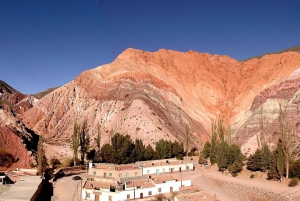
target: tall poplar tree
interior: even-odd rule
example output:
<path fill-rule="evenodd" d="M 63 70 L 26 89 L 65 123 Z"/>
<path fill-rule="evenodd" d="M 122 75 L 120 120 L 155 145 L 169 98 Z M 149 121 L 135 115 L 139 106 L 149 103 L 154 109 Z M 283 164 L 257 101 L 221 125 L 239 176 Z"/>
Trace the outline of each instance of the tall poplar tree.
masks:
<path fill-rule="evenodd" d="M 280 181 L 282 181 L 282 179 L 284 171 L 284 155 L 282 146 L 282 142 L 281 139 L 280 139 L 277 145 L 277 169 L 280 176 Z"/>
<path fill-rule="evenodd" d="M 81 162 L 84 163 L 84 160 L 85 156 L 89 149 L 90 141 L 88 126 L 87 121 L 85 120 L 80 129 L 79 136 L 79 141 L 81 156 Z"/>
<path fill-rule="evenodd" d="M 73 156 L 74 166 L 76 166 L 76 162 L 77 156 L 79 145 L 79 133 L 80 125 L 79 127 L 76 121 L 74 124 L 73 131 L 72 140 L 72 144 Z"/>
<path fill-rule="evenodd" d="M 285 107 L 284 109 L 280 103 L 279 106 L 279 114 L 280 132 L 280 136 L 282 144 L 282 148 L 284 156 L 286 173 L 286 178 L 290 177 L 289 176 L 289 164 L 291 159 L 292 159 L 294 151 L 297 149 L 297 144 L 295 143 L 295 139 L 296 137 L 291 125 L 289 121 L 288 120 L 286 111 Z"/>
<path fill-rule="evenodd" d="M 188 151 L 190 136 L 190 130 L 187 124 L 186 127 L 186 134 L 185 138 L 186 142 L 186 154 L 188 157 Z"/>

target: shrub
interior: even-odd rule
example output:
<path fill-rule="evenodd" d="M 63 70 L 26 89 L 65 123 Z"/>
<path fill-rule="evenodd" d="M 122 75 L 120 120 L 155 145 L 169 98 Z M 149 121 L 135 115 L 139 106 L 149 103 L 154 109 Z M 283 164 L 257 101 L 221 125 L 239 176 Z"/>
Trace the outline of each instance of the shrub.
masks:
<path fill-rule="evenodd" d="M 232 173 L 230 174 L 234 177 L 237 177 L 238 175 L 238 173 Z"/>
<path fill-rule="evenodd" d="M 251 179 L 255 177 L 254 173 L 253 175 L 252 173 L 250 176 Z"/>
<path fill-rule="evenodd" d="M 177 160 L 183 160 L 183 155 L 182 154 L 178 154 L 176 157 Z"/>
<path fill-rule="evenodd" d="M 70 167 L 74 166 L 74 162 L 73 158 L 67 158 L 63 160 L 61 165 L 63 166 L 61 167 Z M 80 161 L 77 157 L 76 160 L 76 164 L 80 164 Z"/>
<path fill-rule="evenodd" d="M 36 163 L 34 161 L 30 160 L 29 165 L 32 169 L 33 168 L 36 167 Z"/>
<path fill-rule="evenodd" d="M 289 187 L 293 187 L 297 185 L 298 185 L 299 180 L 296 176 L 296 178 L 292 178 L 288 185 Z"/>
<path fill-rule="evenodd" d="M 57 158 L 53 157 L 52 159 L 51 157 L 50 164 L 52 167 L 52 168 L 56 169 L 55 168 L 61 164 L 59 160 Z"/>
<path fill-rule="evenodd" d="M 1 149 L 0 150 L 0 166 L 10 167 L 15 161 L 15 159 L 13 155 L 5 150 Z"/>

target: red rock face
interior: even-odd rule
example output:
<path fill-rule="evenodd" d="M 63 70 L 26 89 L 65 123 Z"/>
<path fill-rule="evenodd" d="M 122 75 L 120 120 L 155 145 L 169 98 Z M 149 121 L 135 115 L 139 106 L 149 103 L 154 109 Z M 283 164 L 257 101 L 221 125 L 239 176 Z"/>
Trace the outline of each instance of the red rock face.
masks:
<path fill-rule="evenodd" d="M 22 168 L 29 168 L 29 163 L 33 158 L 32 152 L 33 153 L 36 142 L 34 142 L 32 134 L 28 133 L 28 132 L 20 120 L 15 116 L 24 112 L 33 107 L 28 101 L 29 96 L 20 93 L 2 81 L 0 81 L 0 144 L 0 149 L 6 150 L 14 156 L 17 162 L 12 165 L 9 169 Z"/>
<path fill-rule="evenodd" d="M 203 54 L 191 51 L 184 53 L 163 49 L 153 53 L 131 49 L 127 49 L 110 64 L 105 65 L 84 72 L 71 82 L 62 87 L 57 89 L 43 98 L 31 109 L 25 112 L 21 117 L 25 124 L 39 134 L 45 134 L 48 138 L 49 143 L 55 143 L 70 144 L 74 121 L 82 122 L 86 118 L 89 123 L 90 134 L 95 137 L 97 124 L 100 124 L 103 136 L 102 144 L 108 142 L 113 133 L 118 132 L 130 135 L 134 138 L 142 138 L 146 144 L 152 144 L 162 138 L 172 140 L 184 140 L 186 124 L 191 128 L 191 142 L 193 146 L 199 146 L 209 139 L 210 128 L 212 120 L 219 116 L 230 124 L 236 123 L 233 128 L 238 129 L 246 122 L 245 115 L 252 106 L 252 111 L 259 107 L 257 101 L 253 102 L 261 92 L 284 79 L 300 66 L 300 54 L 292 52 L 265 56 L 260 59 L 253 59 L 246 61 L 238 61 L 226 56 Z"/>

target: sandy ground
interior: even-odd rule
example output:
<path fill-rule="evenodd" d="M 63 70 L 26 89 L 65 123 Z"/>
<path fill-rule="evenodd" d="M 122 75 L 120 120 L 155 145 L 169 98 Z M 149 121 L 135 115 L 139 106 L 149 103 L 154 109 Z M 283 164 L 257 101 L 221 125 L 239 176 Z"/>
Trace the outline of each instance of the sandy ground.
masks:
<path fill-rule="evenodd" d="M 80 185 L 82 185 L 85 183 L 87 176 L 87 174 L 86 173 L 82 173 L 80 174 L 76 174 L 68 176 L 63 177 L 59 179 L 55 182 L 53 182 L 53 193 L 52 200 L 55 201 L 76 201 L 81 200 L 80 197 L 81 192 L 80 189 Z M 83 180 L 72 180 L 72 177 L 76 176 L 77 175 L 82 176 Z"/>
<path fill-rule="evenodd" d="M 228 181 L 249 186 L 250 187 L 254 187 L 267 190 L 273 192 L 277 194 L 292 196 L 300 195 L 300 184 L 295 187 L 288 187 L 289 179 L 284 179 L 283 182 L 275 181 L 270 181 L 266 180 L 268 174 L 260 172 L 252 172 L 247 170 L 243 170 L 237 177 L 233 177 L 229 174 L 223 174 L 217 170 L 217 166 L 207 167 L 196 165 L 196 170 L 192 172 L 182 172 L 181 175 L 177 173 L 178 178 L 182 177 L 182 179 L 192 179 L 192 184 L 198 186 L 211 194 L 224 201 L 239 201 L 239 199 L 235 197 L 231 197 L 230 195 L 220 188 L 213 185 L 205 181 L 202 177 L 203 175 L 220 180 Z M 255 174 L 255 178 L 251 179 L 250 176 L 251 174 Z"/>

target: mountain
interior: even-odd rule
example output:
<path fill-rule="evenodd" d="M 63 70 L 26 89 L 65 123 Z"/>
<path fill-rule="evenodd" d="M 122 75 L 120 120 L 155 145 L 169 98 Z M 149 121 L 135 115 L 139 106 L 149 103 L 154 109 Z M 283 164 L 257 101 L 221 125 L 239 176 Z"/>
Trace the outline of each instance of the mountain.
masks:
<path fill-rule="evenodd" d="M 30 162 L 34 161 L 36 149 L 36 145 L 38 140 L 38 135 L 37 135 L 29 129 L 25 127 L 23 123 L 19 120 L 17 116 L 28 109 L 32 108 L 33 99 L 29 96 L 21 93 L 16 90 L 3 81 L 0 80 L 0 144 L 0 149 L 6 150 L 10 153 L 15 157 L 16 161 L 10 168 L 23 167 L 29 167 Z"/>
<path fill-rule="evenodd" d="M 50 88 L 36 94 L 33 94 L 34 97 L 38 99 L 41 99 L 42 98 L 56 89 L 60 87 L 52 87 L 54 88 Z"/>
<path fill-rule="evenodd" d="M 257 100 L 273 87 L 280 99 L 280 88 L 274 86 L 284 82 L 292 73 L 300 67 L 300 54 L 296 52 L 288 52 L 266 55 L 261 58 L 255 58 L 245 61 L 238 61 L 227 56 L 214 55 L 192 51 L 186 52 L 179 52 L 162 49 L 157 52 L 146 52 L 141 50 L 127 49 L 111 63 L 84 72 L 68 84 L 58 88 L 42 98 L 29 110 L 19 116 L 24 124 L 38 134 L 42 134 L 47 138 L 48 148 L 62 157 L 71 156 L 70 146 L 74 122 L 82 123 L 84 119 L 88 121 L 91 139 L 95 140 L 97 125 L 101 125 L 102 144 L 107 143 L 112 135 L 117 132 L 129 135 L 133 138 L 141 138 L 145 144 L 152 144 L 160 139 L 184 141 L 186 125 L 191 128 L 191 146 L 201 147 L 203 143 L 209 139 L 211 123 L 217 118 L 222 118 L 226 124 L 231 125 L 235 141 L 245 147 L 250 138 L 243 130 L 258 109 L 263 102 L 268 103 L 269 97 L 261 103 Z M 258 132 L 253 129 L 253 133 Z"/>
<path fill-rule="evenodd" d="M 261 58 L 266 55 L 275 54 L 280 54 L 286 52 L 296 52 L 300 53 L 300 46 L 293 46 L 295 47 L 288 48 L 280 51 L 267 53 L 254 57 L 248 58 L 247 60 L 255 58 Z"/>

